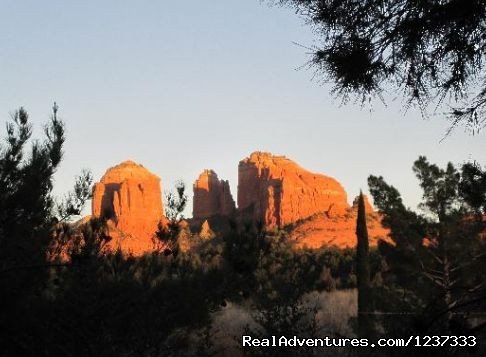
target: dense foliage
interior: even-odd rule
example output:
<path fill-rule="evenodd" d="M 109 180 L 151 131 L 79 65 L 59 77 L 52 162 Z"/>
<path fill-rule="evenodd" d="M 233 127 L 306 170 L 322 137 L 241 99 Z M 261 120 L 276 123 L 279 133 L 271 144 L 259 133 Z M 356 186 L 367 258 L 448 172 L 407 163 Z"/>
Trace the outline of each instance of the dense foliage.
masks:
<path fill-rule="evenodd" d="M 484 334 L 486 325 L 480 317 L 486 309 L 486 243 L 485 239 L 486 225 L 485 214 L 486 172 L 477 163 L 467 163 L 458 168 L 449 163 L 444 169 L 428 162 L 425 157 L 420 157 L 414 164 L 413 168 L 423 191 L 422 210 L 419 214 L 406 208 L 397 189 L 386 183 L 382 177 L 370 176 L 368 181 L 375 203 L 384 216 L 384 224 L 390 228 L 393 245 L 382 241 L 379 248 L 387 263 L 382 272 L 383 282 L 382 287 L 375 290 L 376 296 L 383 301 L 395 303 L 382 304 L 382 310 L 391 313 L 384 321 L 386 332 L 404 334 L 411 333 L 461 335 Z"/>
<path fill-rule="evenodd" d="M 0 290 L 2 304 L 0 323 L 5 329 L 0 338 L 3 356 L 97 355 L 101 356 L 168 355 L 195 354 L 212 347 L 197 331 L 210 327 L 212 313 L 221 309 L 231 301 L 249 304 L 262 312 L 276 304 L 282 306 L 295 302 L 303 293 L 314 290 L 328 290 L 355 286 L 354 251 L 331 249 L 297 251 L 292 248 L 284 232 L 259 232 L 233 224 L 226 235 L 209 241 L 202 240 L 195 234 L 190 235 L 189 250 L 180 248 L 177 238 L 186 200 L 183 184 L 177 184 L 175 193 L 168 195 L 167 213 L 169 226 L 157 232 L 157 236 L 170 250 L 159 250 L 141 257 L 131 257 L 107 248 L 110 237 L 104 218 L 73 223 L 72 218 L 79 215 L 91 192 L 91 175 L 85 171 L 76 181 L 73 190 L 58 204 L 51 194 L 56 170 L 61 162 L 64 139 L 64 125 L 57 117 L 57 106 L 45 131 L 45 141 L 32 141 L 30 155 L 26 151 L 32 132 L 26 111 L 22 108 L 14 114 L 12 122 L 7 125 L 7 145 L 0 148 Z"/>
<path fill-rule="evenodd" d="M 36 345 L 28 333 L 30 326 L 42 327 L 42 320 L 39 320 L 39 302 L 45 292 L 49 269 L 56 266 L 46 259 L 56 229 L 69 218 L 80 214 L 85 201 L 89 198 L 91 178 L 89 171 L 77 177 L 73 192 L 67 194 L 63 201 L 56 203 L 52 195 L 53 177 L 62 159 L 64 138 L 64 125 L 57 117 L 57 108 L 55 104 L 52 117 L 44 131 L 45 141 L 31 140 L 32 130 L 27 112 L 22 108 L 12 114 L 12 120 L 7 123 L 6 145 L 0 145 L 0 293 L 2 304 L 0 312 L 0 325 L 5 327 L 6 332 L 1 334 L 2 353 L 9 355 L 9 351 L 16 351 L 20 354 L 32 354 Z M 26 147 L 30 144 L 30 150 Z"/>

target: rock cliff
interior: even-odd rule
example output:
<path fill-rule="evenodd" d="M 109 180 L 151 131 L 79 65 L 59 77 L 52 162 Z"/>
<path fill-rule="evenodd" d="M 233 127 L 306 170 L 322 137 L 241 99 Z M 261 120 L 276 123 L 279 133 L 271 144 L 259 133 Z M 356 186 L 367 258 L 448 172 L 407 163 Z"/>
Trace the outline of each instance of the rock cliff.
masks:
<path fill-rule="evenodd" d="M 340 183 L 333 178 L 308 171 L 286 157 L 263 152 L 255 152 L 240 162 L 238 169 L 238 216 L 243 223 L 264 224 L 267 228 L 288 227 L 290 239 L 299 247 L 306 246 L 316 248 L 326 245 L 335 245 L 339 247 L 354 247 L 356 243 L 356 224 L 357 206 L 355 201 L 351 207 L 347 202 L 347 195 Z M 112 239 L 109 244 L 109 249 L 121 248 L 122 252 L 137 255 L 152 251 L 155 247 L 154 240 L 159 221 L 165 224 L 166 219 L 163 215 L 160 178 L 135 162 L 126 161 L 109 169 L 93 189 L 92 212 L 93 217 L 104 217 L 108 219 L 108 233 Z M 228 181 L 220 180 L 214 170 L 204 170 L 194 183 L 193 219 L 184 222 L 181 240 L 181 249 L 190 249 L 190 241 L 191 231 L 196 232 L 205 240 L 231 230 L 234 222 L 231 217 L 236 210 Z M 370 245 L 376 245 L 378 239 L 387 239 L 389 231 L 382 226 L 381 217 L 366 199 L 367 220 L 370 240 Z"/>
<path fill-rule="evenodd" d="M 255 152 L 239 163 L 238 174 L 238 207 L 243 219 L 261 223 L 268 227 L 281 227 L 309 217 L 318 213 L 327 213 L 333 216 L 339 216 L 345 213 L 349 206 L 346 193 L 342 186 L 333 178 L 308 171 L 284 156 L 275 156 L 269 153 L 261 152 Z"/>
<path fill-rule="evenodd" d="M 217 175 L 213 170 L 204 170 L 199 177 L 194 183 L 193 188 L 194 195 L 193 200 L 193 218 L 197 220 L 203 220 L 215 216 L 230 216 L 235 210 L 235 203 L 230 191 L 229 182 L 224 180 L 220 180 Z"/>
<path fill-rule="evenodd" d="M 120 248 L 125 252 L 137 255 L 153 249 L 153 238 L 159 222 L 163 217 L 163 209 L 161 195 L 160 178 L 152 173 L 142 166 L 132 161 L 126 161 L 107 170 L 99 182 L 94 185 L 92 203 L 92 216 L 97 217 L 104 217 L 109 219 L 110 235 L 114 238 L 110 245 L 114 248 Z"/>
<path fill-rule="evenodd" d="M 328 246 L 332 245 L 342 248 L 350 248 L 355 247 L 357 243 L 356 231 L 357 209 L 357 196 L 353 202 L 353 206 L 346 210 L 344 215 L 336 217 L 330 217 L 326 214 L 318 214 L 302 222 L 292 229 L 290 233 L 290 239 L 294 241 L 298 247 L 318 248 L 322 246 Z M 379 239 L 392 242 L 389 237 L 389 230 L 383 227 L 382 223 L 382 219 L 379 213 L 375 211 L 365 195 L 365 207 L 369 240 L 370 246 L 376 246 Z"/>

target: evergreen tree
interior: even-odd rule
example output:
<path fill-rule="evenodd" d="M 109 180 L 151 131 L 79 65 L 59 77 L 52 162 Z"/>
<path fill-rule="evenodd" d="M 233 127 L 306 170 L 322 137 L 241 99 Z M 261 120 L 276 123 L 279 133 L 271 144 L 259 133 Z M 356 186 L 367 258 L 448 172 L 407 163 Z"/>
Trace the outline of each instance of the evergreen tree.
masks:
<path fill-rule="evenodd" d="M 64 140 L 64 124 L 57 116 L 58 107 L 54 103 L 53 114 L 44 131 L 44 141 L 31 141 L 32 129 L 27 111 L 22 107 L 13 114 L 11 121 L 7 122 L 7 130 L 6 145 L 0 143 L 0 300 L 2 304 L 0 311 L 0 326 L 8 327 L 8 331 L 1 334 L 0 339 L 3 355 L 29 355 L 32 347 L 36 345 L 36 339 L 42 324 L 36 310 L 44 293 L 50 268 L 57 266 L 54 262 L 47 260 L 47 252 L 60 221 L 66 221 L 71 217 L 80 214 L 83 206 L 90 195 L 91 174 L 86 171 L 76 180 L 75 189 L 60 204 L 56 204 L 52 192 L 55 173 L 62 159 Z M 27 147 L 30 141 L 30 151 Z"/>
<path fill-rule="evenodd" d="M 453 334 L 475 331 L 485 327 L 472 318 L 473 314 L 484 309 L 486 295 L 484 261 L 486 246 L 483 238 L 486 231 L 484 216 L 484 202 L 478 201 L 478 197 L 483 197 L 486 187 L 485 173 L 478 165 L 466 164 L 457 170 L 450 162 L 444 169 L 429 163 L 425 157 L 420 157 L 414 164 L 413 168 L 423 191 L 423 198 L 420 206 L 422 213 L 418 214 L 405 207 L 397 190 L 386 183 L 382 177 L 370 176 L 368 180 L 375 203 L 384 216 L 383 223 L 390 228 L 393 244 L 381 242 L 379 248 L 386 258 L 390 269 L 387 280 L 388 286 L 394 285 L 400 292 L 399 311 L 417 316 L 414 322 L 415 329 Z M 400 324 L 404 325 L 405 317 L 400 316 Z"/>
<path fill-rule="evenodd" d="M 373 330 L 371 313 L 373 312 L 373 307 L 370 283 L 369 245 L 368 238 L 368 232 L 366 222 L 366 215 L 364 199 L 362 192 L 360 192 L 358 203 L 357 223 L 356 227 L 357 245 L 357 253 L 356 257 L 357 263 L 358 306 L 358 331 L 360 336 L 368 336 L 372 335 Z"/>
<path fill-rule="evenodd" d="M 187 203 L 187 196 L 185 193 L 185 185 L 182 181 L 178 181 L 175 186 L 176 192 L 170 192 L 166 194 L 166 211 L 165 213 L 168 221 L 165 223 L 160 222 L 156 234 L 157 239 L 163 244 L 165 254 L 167 255 L 171 254 L 177 256 L 180 248 L 179 243 L 180 224 L 184 217 L 183 212 Z"/>

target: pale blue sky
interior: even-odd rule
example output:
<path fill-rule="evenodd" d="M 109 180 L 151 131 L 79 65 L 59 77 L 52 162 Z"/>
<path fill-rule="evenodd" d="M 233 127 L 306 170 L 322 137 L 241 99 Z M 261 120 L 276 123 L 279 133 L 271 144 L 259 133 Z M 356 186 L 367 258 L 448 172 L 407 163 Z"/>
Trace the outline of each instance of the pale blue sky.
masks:
<path fill-rule="evenodd" d="M 41 125 L 47 121 L 54 101 L 58 102 L 61 116 L 67 125 L 67 138 L 64 161 L 56 177 L 56 193 L 60 194 L 71 187 L 75 176 L 82 168 L 90 168 L 97 181 L 107 168 L 129 158 L 139 162 L 161 177 L 164 189 L 171 188 L 177 179 L 183 179 L 192 193 L 192 183 L 204 168 L 213 168 L 221 178 L 229 179 L 236 200 L 237 162 L 257 149 L 285 155 L 308 169 L 335 177 L 343 184 L 351 201 L 361 188 L 367 190 L 366 179 L 369 174 L 381 174 L 401 191 L 408 205 L 415 206 L 420 198 L 419 188 L 411 170 L 412 163 L 421 153 L 440 165 L 450 160 L 456 164 L 472 158 L 485 164 L 486 135 L 472 137 L 458 129 L 452 137 L 439 143 L 449 124 L 439 115 L 424 121 L 416 111 L 405 112 L 400 109 L 401 99 L 389 100 L 387 108 L 377 101 L 372 112 L 357 105 L 343 106 L 329 94 L 329 88 L 313 79 L 313 70 L 300 69 L 309 58 L 306 49 L 293 43 L 311 47 L 316 40 L 308 27 L 290 10 L 264 5 L 259 0 L 163 1 L 36 1 L 0 0 L 0 122 L 4 136 L 4 124 L 10 113 L 20 106 L 26 106 L 34 123 L 36 137 L 41 137 Z"/>

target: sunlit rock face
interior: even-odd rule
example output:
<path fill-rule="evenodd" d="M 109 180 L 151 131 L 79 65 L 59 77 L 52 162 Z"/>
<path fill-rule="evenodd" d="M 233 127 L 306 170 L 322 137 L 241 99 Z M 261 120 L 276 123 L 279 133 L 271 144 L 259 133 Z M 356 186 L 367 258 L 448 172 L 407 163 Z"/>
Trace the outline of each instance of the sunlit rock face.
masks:
<path fill-rule="evenodd" d="M 290 233 L 290 239 L 295 242 L 297 247 L 319 248 L 322 246 L 335 246 L 341 248 L 351 248 L 357 246 L 356 228 L 358 205 L 358 196 L 353 202 L 353 206 L 346 210 L 345 214 L 340 216 L 330 216 L 324 213 L 316 215 L 298 224 Z M 393 244 L 389 237 L 390 231 L 382 225 L 382 216 L 376 212 L 366 196 L 364 196 L 367 227 L 370 246 L 376 246 L 380 239 Z"/>
<path fill-rule="evenodd" d="M 327 212 L 335 216 L 343 215 L 349 207 L 346 193 L 340 183 L 333 178 L 308 171 L 284 156 L 277 156 L 264 152 L 255 152 L 240 162 L 238 172 L 238 208 L 244 219 L 260 223 L 267 227 L 282 227 L 319 213 Z"/>
<path fill-rule="evenodd" d="M 216 216 L 231 216 L 235 210 L 235 203 L 230 191 L 229 182 L 224 180 L 220 180 L 217 175 L 213 170 L 204 170 L 199 177 L 194 183 L 193 188 L 194 195 L 193 200 L 193 218 L 197 220 L 201 220 Z"/>
<path fill-rule="evenodd" d="M 141 165 L 131 161 L 125 161 L 120 164 L 108 169 L 100 181 L 94 185 L 92 203 L 92 216 L 109 218 L 110 234 L 114 240 L 109 244 L 114 248 L 121 248 L 124 252 L 138 255 L 153 249 L 153 238 L 159 222 L 163 217 L 163 209 L 161 195 L 161 187 L 160 178 L 149 171 Z"/>
<path fill-rule="evenodd" d="M 211 228 L 209 223 L 208 220 L 205 220 L 202 225 L 199 233 L 199 237 L 204 240 L 211 239 L 215 237 L 215 234 Z"/>

